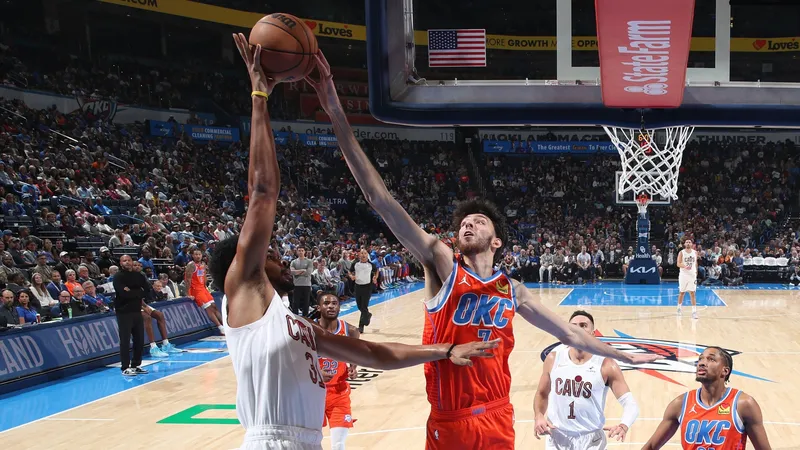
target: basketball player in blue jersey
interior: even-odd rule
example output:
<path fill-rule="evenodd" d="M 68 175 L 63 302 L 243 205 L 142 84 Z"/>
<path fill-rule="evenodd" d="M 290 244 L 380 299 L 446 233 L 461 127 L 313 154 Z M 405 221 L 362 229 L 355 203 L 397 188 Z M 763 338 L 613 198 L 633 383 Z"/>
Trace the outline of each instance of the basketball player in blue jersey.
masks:
<path fill-rule="evenodd" d="M 394 369 L 445 359 L 457 365 L 471 365 L 471 357 L 492 357 L 487 351 L 497 347 L 497 341 L 420 346 L 386 343 L 379 344 L 330 333 L 294 314 L 283 304 L 276 288 L 285 289 L 286 280 L 282 266 L 268 256 L 280 187 L 280 172 L 267 109 L 267 98 L 276 83 L 266 77 L 260 64 L 261 48 L 251 49 L 244 35 L 238 34 L 233 37 L 248 69 L 252 86 L 252 122 L 248 175 L 249 204 L 246 217 L 240 234 L 219 242 L 215 247 L 210 270 L 215 284 L 224 291 L 222 313 L 227 343 L 237 382 L 236 413 L 246 431 L 242 450 L 321 450 L 321 428 L 324 416 L 326 388 L 317 354 L 341 361 L 382 369 Z"/>

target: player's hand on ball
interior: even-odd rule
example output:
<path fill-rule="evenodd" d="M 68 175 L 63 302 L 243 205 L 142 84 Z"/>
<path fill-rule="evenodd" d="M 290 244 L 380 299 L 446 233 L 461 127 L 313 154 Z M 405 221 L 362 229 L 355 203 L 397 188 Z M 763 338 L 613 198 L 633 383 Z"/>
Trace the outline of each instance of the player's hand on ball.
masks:
<path fill-rule="evenodd" d="M 665 358 L 663 356 L 650 353 L 646 354 L 627 354 L 628 358 L 628 363 L 635 365 L 644 364 L 660 360 Z"/>
<path fill-rule="evenodd" d="M 253 51 L 250 50 L 250 46 L 246 38 L 242 33 L 232 34 L 237 48 L 248 69 L 251 81 L 253 91 L 261 91 L 270 94 L 277 83 L 265 75 L 260 61 L 261 55 L 261 46 L 257 44 Z"/>
<path fill-rule="evenodd" d="M 304 79 L 316 90 L 321 105 L 326 113 L 330 114 L 342 110 L 342 108 L 335 85 L 333 81 L 330 66 L 321 50 L 315 57 L 316 63 L 320 78 L 319 80 L 314 80 L 309 76 Z"/>
<path fill-rule="evenodd" d="M 614 438 L 618 441 L 624 441 L 628 428 L 625 424 L 619 424 L 615 426 L 608 426 L 603 428 L 603 430 L 608 431 L 608 439 Z"/>
<path fill-rule="evenodd" d="M 489 341 L 477 341 L 466 344 L 457 345 L 452 349 L 449 360 L 458 366 L 472 366 L 473 364 L 470 358 L 477 357 L 485 358 L 495 356 L 487 350 L 498 348 L 501 339 L 497 339 Z"/>
<path fill-rule="evenodd" d="M 543 435 L 549 435 L 551 429 L 556 429 L 556 427 L 548 420 L 544 417 L 542 417 L 535 420 L 535 435 L 537 439 L 541 439 L 540 436 Z"/>

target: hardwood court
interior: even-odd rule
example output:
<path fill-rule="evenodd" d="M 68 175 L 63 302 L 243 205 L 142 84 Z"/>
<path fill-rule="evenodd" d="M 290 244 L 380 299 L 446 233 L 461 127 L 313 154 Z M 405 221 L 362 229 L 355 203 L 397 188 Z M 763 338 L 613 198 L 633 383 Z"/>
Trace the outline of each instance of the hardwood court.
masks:
<path fill-rule="evenodd" d="M 692 322 L 686 309 L 682 318 L 677 318 L 672 307 L 622 306 L 585 306 L 595 315 L 598 330 L 606 336 L 628 335 L 637 338 L 678 342 L 682 347 L 716 345 L 740 352 L 734 358 L 734 369 L 743 374 L 731 377 L 731 385 L 753 395 L 762 406 L 767 431 L 774 449 L 800 449 L 800 394 L 793 384 L 800 371 L 800 291 L 776 290 L 721 290 L 715 292 L 728 306 L 700 308 L 701 320 Z M 0 434 L 4 449 L 47 449 L 230 449 L 238 447 L 244 434 L 230 406 L 234 402 L 235 382 L 229 358 L 225 358 Z M 358 420 L 347 441 L 347 449 L 424 449 L 424 427 L 429 408 L 424 393 L 424 379 L 421 366 L 396 372 L 365 372 L 353 393 L 353 415 Z M 545 443 L 534 438 L 532 402 L 542 366 L 540 352 L 555 340 L 519 319 L 514 322 L 517 339 L 511 362 L 513 379 L 512 401 L 516 409 L 517 449 L 543 449 Z M 610 443 L 614 448 L 640 448 L 655 428 L 668 401 L 696 385 L 691 365 L 675 363 L 668 371 L 625 370 L 625 376 L 641 408 L 640 418 L 630 431 L 626 444 Z M 376 306 L 367 339 L 419 343 L 422 330 L 423 316 L 419 291 Z M 566 318 L 575 308 L 557 306 L 572 290 L 535 288 L 544 303 Z M 610 394 L 606 410 L 610 423 L 620 416 L 621 408 Z M 690 352 L 678 352 L 679 357 L 691 362 Z M 171 416 L 171 423 L 156 423 Z M 675 438 L 668 448 L 678 448 Z M 326 438 L 323 448 L 330 446 Z"/>

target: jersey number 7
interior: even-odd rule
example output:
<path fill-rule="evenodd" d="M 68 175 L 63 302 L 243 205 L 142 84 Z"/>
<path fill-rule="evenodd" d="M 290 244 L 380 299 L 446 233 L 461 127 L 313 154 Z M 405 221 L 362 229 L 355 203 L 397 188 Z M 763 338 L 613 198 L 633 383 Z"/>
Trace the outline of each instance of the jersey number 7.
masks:
<path fill-rule="evenodd" d="M 479 338 L 483 341 L 486 342 L 490 340 L 491 336 L 492 330 L 486 329 L 479 329 L 477 333 Z"/>

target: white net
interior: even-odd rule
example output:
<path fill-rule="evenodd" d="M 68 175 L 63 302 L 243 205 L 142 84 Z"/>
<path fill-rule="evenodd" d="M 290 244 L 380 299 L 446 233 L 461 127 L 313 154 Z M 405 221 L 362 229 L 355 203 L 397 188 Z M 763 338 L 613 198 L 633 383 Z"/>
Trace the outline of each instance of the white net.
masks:
<path fill-rule="evenodd" d="M 645 193 L 652 198 L 655 193 L 670 199 L 677 199 L 677 185 L 679 172 L 684 150 L 694 130 L 693 126 L 681 126 L 656 129 L 639 129 L 604 126 L 604 129 L 611 139 L 621 158 L 623 172 L 617 187 L 620 194 L 630 191 L 637 193 Z"/>

